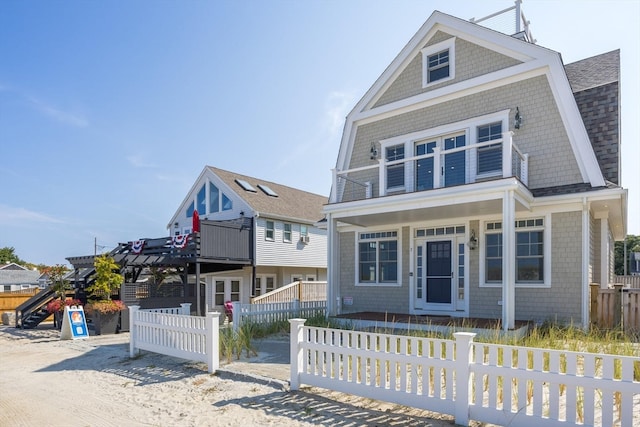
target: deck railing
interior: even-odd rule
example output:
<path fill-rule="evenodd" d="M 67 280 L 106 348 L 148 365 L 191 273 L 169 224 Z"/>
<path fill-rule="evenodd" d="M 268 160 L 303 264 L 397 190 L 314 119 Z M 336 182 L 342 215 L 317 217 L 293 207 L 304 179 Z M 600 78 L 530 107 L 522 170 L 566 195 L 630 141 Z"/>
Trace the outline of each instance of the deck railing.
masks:
<path fill-rule="evenodd" d="M 374 164 L 341 171 L 333 169 L 333 188 L 330 203 L 360 200 L 388 195 L 414 192 L 441 188 L 463 184 L 469 184 L 490 179 L 516 177 L 526 186 L 528 185 L 528 155 L 520 150 L 514 142 L 512 132 L 503 132 L 502 138 L 489 141 L 444 149 L 437 146 L 425 148 L 426 153 L 394 160 L 388 160 L 383 156 Z"/>
<path fill-rule="evenodd" d="M 304 326 L 305 319 L 292 319 L 290 332 L 291 390 L 296 391 L 304 384 L 451 415 L 457 424 L 468 425 L 470 420 L 499 425 L 553 426 L 581 424 L 586 425 L 632 427 L 640 423 L 640 358 L 635 357 L 511 346 L 474 342 L 475 333 L 455 332 L 453 340 L 405 336 Z"/>
<path fill-rule="evenodd" d="M 326 291 L 327 281 L 296 281 L 259 296 L 251 298 L 250 303 L 255 304 L 276 303 L 291 302 L 295 300 L 302 301 L 326 301 Z"/>

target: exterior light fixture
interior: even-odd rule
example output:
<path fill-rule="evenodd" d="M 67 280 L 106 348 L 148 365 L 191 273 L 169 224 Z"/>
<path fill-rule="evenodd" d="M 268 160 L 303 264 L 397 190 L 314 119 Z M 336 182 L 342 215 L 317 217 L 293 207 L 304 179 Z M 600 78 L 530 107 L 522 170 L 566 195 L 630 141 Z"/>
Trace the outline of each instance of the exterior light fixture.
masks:
<path fill-rule="evenodd" d="M 523 123 L 523 117 L 520 113 L 519 111 L 519 107 L 516 107 L 516 112 L 514 122 L 514 128 L 519 130 Z"/>
<path fill-rule="evenodd" d="M 471 231 L 471 235 L 468 243 L 467 243 L 469 248 L 474 251 L 477 247 L 478 243 L 478 239 L 477 239 L 475 234 L 475 230 L 472 229 Z"/>
<path fill-rule="evenodd" d="M 378 156 L 378 151 L 374 142 L 371 144 L 370 153 L 370 159 L 372 160 L 376 160 Z"/>

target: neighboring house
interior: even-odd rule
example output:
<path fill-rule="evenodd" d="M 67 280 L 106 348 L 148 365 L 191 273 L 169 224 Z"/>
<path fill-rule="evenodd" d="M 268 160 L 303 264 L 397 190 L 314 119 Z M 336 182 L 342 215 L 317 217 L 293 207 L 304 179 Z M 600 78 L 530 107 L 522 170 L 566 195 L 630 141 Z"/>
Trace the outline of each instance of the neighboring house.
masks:
<path fill-rule="evenodd" d="M 294 281 L 326 280 L 327 254 L 326 230 L 318 227 L 317 223 L 323 218 L 322 213 L 323 205 L 327 203 L 326 197 L 256 178 L 235 173 L 209 166 L 205 167 L 169 223 L 168 228 L 173 236 L 192 233 L 193 217 L 196 210 L 202 225 L 245 222 L 253 231 L 249 241 L 252 253 L 243 265 L 216 265 L 208 269 L 204 263 L 200 277 L 206 281 L 206 309 L 222 309 L 224 302 L 229 300 L 249 303 L 251 296 L 258 296 Z M 200 246 L 221 245 L 218 252 L 223 254 L 217 258 L 224 258 L 224 252 L 232 247 L 233 243 L 213 239 L 209 242 L 204 242 L 204 232 L 201 237 Z"/>
<path fill-rule="evenodd" d="M 324 209 L 328 233 L 328 298 L 330 314 L 368 311 L 501 319 L 503 329 L 513 328 L 515 320 L 554 320 L 585 325 L 589 322 L 589 283 L 596 282 L 605 286 L 613 279 L 614 243 L 626 236 L 627 191 L 620 186 L 620 156 L 619 50 L 564 66 L 560 53 L 533 44 L 529 29 L 511 36 L 435 11 L 347 116 L 328 204 Z"/>
<path fill-rule="evenodd" d="M 14 263 L 9 263 L 0 267 L 0 292 L 4 292 L 17 291 L 42 287 L 39 279 L 41 275 L 37 270 L 30 270 L 24 267 Z"/>
<path fill-rule="evenodd" d="M 632 252 L 630 253 L 629 274 L 632 275 L 640 275 L 640 252 Z"/>

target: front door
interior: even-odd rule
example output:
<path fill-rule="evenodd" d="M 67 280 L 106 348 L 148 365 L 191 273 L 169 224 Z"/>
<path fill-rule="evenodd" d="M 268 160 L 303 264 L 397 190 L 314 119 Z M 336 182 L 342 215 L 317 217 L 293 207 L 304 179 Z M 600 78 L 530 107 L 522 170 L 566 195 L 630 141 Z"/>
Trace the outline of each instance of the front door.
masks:
<path fill-rule="evenodd" d="M 417 246 L 416 259 L 416 308 L 432 310 L 450 310 L 454 308 L 453 299 L 454 292 L 453 283 L 453 258 L 452 254 L 453 240 L 439 240 L 437 241 L 426 241 Z"/>

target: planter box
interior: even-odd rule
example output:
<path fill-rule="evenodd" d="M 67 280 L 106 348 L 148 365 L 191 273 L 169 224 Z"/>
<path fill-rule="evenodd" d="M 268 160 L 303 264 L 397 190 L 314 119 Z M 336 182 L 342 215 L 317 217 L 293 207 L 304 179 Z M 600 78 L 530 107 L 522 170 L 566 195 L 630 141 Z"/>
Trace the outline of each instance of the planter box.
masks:
<path fill-rule="evenodd" d="M 119 332 L 118 328 L 119 324 L 120 316 L 120 311 L 115 313 L 110 313 L 106 314 L 94 313 L 92 317 L 95 333 L 97 335 L 111 334 L 115 334 Z"/>

